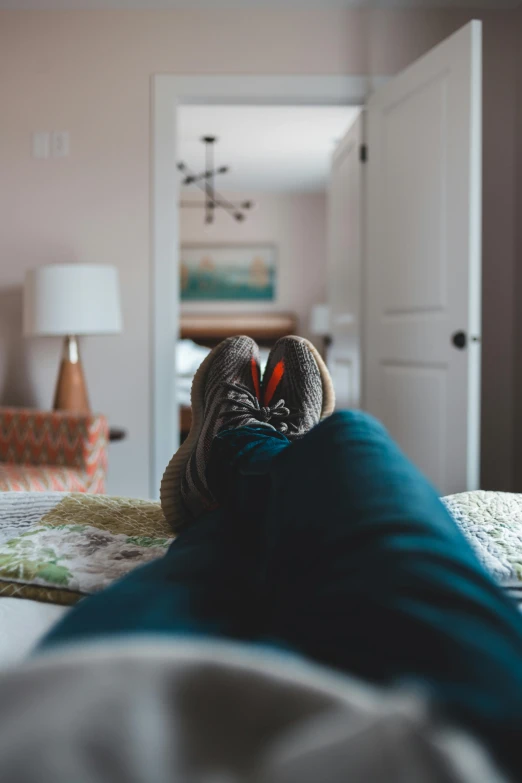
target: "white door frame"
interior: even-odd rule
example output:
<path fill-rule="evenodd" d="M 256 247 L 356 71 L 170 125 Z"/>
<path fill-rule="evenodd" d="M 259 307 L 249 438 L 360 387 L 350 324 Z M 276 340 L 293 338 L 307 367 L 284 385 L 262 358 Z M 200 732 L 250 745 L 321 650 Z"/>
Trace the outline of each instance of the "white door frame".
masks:
<path fill-rule="evenodd" d="M 349 76 L 256 76 L 180 76 L 164 74 L 152 76 L 151 248 L 150 293 L 151 320 L 150 366 L 151 388 L 150 488 L 150 498 L 158 497 L 162 473 L 177 446 L 179 435 L 178 407 L 176 397 L 174 356 L 179 324 L 179 222 L 177 160 L 177 107 L 184 104 L 275 105 L 363 105 L 371 92 L 385 80 L 381 77 Z"/>
<path fill-rule="evenodd" d="M 342 256 L 351 259 L 349 266 L 351 272 L 349 282 L 340 278 L 339 267 L 338 226 L 336 226 L 336 207 L 334 190 L 329 197 L 328 222 L 329 260 L 329 300 L 332 304 L 330 337 L 332 341 L 329 354 L 330 368 L 336 390 L 338 407 L 364 408 L 364 269 L 365 226 L 366 168 L 361 159 L 361 145 L 366 143 L 366 106 L 360 113 L 336 148 L 332 160 L 330 185 L 331 189 L 337 176 L 346 176 L 340 173 L 340 168 L 349 157 L 355 155 L 356 169 L 350 176 L 354 178 L 357 205 L 356 220 L 350 219 L 350 224 L 358 227 L 352 238 L 356 241 L 348 249 L 345 236 L 342 240 Z M 337 311 L 336 289 L 340 286 L 349 288 L 352 293 L 346 297 L 342 312 Z M 341 374 L 343 365 L 351 377 L 342 379 Z M 347 339 L 352 345 L 347 351 Z M 343 210 L 349 208 L 343 203 Z M 343 202 L 345 192 L 343 187 Z"/>

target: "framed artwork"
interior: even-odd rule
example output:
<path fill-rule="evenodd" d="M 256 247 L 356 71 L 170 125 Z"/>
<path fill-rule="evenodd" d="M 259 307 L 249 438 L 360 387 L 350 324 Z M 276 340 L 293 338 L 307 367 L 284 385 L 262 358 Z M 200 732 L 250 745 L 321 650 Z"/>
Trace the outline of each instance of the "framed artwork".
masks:
<path fill-rule="evenodd" d="M 274 301 L 276 293 L 276 250 L 273 245 L 265 244 L 250 245 L 186 245 L 181 247 L 181 275 L 180 288 L 182 301 Z"/>

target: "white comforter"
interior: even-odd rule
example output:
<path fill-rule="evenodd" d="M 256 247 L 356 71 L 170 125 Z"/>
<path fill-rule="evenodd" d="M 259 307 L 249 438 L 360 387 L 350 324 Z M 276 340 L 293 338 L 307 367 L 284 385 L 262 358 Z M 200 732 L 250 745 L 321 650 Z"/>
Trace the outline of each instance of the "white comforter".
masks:
<path fill-rule="evenodd" d="M 441 723 L 421 695 L 398 689 L 381 690 L 306 662 L 302 658 L 229 642 L 195 642 L 146 638 L 134 642 L 83 644 L 74 649 L 63 647 L 0 675 L 0 778 L 7 783 L 117 783 L 348 783 L 498 783 L 501 779 L 481 748 L 472 739 Z"/>
<path fill-rule="evenodd" d="M 19 661 L 29 655 L 39 641 L 47 632 L 69 609 L 68 607 L 19 598 L 3 597 L 0 601 L 0 669 L 4 668 Z"/>

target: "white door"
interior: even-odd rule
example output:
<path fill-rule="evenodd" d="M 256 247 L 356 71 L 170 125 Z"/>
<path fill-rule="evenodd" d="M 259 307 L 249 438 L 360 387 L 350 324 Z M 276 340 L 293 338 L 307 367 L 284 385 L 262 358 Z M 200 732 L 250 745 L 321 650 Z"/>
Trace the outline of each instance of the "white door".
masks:
<path fill-rule="evenodd" d="M 365 148 L 364 141 L 364 114 L 361 114 L 340 142 L 333 156 L 328 196 L 329 228 L 329 298 L 331 345 L 328 351 L 328 365 L 331 372 L 336 393 L 336 400 L 338 408 L 361 407 L 361 302 L 362 230 L 361 217 L 363 201 L 363 165 Z"/>
<path fill-rule="evenodd" d="M 367 409 L 381 419 L 399 444 L 444 495 L 479 487 L 481 275 L 481 22 L 473 22 L 437 47 L 375 93 L 368 102 L 367 226 L 365 262 L 365 339 L 364 402 Z"/>

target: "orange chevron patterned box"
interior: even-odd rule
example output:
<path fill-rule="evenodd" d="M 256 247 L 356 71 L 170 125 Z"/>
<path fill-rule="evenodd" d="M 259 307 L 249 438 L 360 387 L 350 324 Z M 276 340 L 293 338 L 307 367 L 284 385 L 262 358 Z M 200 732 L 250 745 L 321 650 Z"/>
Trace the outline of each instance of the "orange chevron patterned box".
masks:
<path fill-rule="evenodd" d="M 96 493 L 104 493 L 108 456 L 108 424 L 104 416 L 61 412 L 46 412 L 28 409 L 10 408 L 0 408 L 0 491 L 66 491 Z"/>

